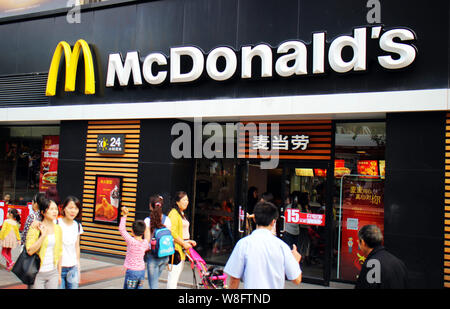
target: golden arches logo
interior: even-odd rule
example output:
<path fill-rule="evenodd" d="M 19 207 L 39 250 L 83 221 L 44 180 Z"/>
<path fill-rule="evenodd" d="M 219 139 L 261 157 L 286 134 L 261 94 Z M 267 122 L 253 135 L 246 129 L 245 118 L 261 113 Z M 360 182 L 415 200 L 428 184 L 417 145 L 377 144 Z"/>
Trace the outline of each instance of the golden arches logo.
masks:
<path fill-rule="evenodd" d="M 74 91 L 78 64 L 81 50 L 83 51 L 85 70 L 85 94 L 95 94 L 95 79 L 92 55 L 89 46 L 86 41 L 80 39 L 75 44 L 72 50 L 69 44 L 62 40 L 57 46 L 53 55 L 49 71 L 46 89 L 46 96 L 54 96 L 56 91 L 56 87 L 58 74 L 62 53 L 64 53 L 65 61 L 65 91 Z"/>

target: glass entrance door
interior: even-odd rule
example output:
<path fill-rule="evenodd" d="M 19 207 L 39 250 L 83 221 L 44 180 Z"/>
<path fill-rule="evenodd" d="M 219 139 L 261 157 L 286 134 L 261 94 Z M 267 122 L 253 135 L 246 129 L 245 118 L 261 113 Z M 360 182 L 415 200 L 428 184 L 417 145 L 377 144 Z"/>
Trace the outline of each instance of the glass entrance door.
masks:
<path fill-rule="evenodd" d="M 199 159 L 196 163 L 195 205 L 194 210 L 194 238 L 197 242 L 196 249 L 203 258 L 209 263 L 213 264 L 224 265 L 232 251 L 236 241 L 235 236 L 236 232 L 235 219 L 235 214 L 237 210 L 235 199 L 236 193 L 235 181 L 236 177 L 236 165 L 234 160 L 226 159 L 213 160 Z"/>
<path fill-rule="evenodd" d="M 303 277 L 322 280 L 324 277 L 324 268 L 327 262 L 325 258 L 327 250 L 327 230 L 326 226 L 327 192 L 327 169 L 289 166 L 284 168 L 285 179 L 283 189 L 285 215 L 283 219 L 285 224 L 282 230 L 282 238 L 291 248 L 295 243 L 301 256 L 302 254 L 301 266 L 303 273 Z"/>

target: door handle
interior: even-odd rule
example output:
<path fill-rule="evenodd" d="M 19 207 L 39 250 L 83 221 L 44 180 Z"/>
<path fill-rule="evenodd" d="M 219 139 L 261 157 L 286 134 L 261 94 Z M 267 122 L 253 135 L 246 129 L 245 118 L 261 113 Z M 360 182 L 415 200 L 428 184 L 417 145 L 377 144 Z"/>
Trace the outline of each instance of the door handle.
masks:
<path fill-rule="evenodd" d="M 239 211 L 238 226 L 238 230 L 240 233 L 244 233 L 244 230 L 242 228 L 243 223 L 245 222 L 245 218 L 243 213 L 242 206 L 239 206 Z"/>
<path fill-rule="evenodd" d="M 280 231 L 280 233 L 284 233 L 285 231 L 285 216 L 281 216 L 279 217 L 283 219 L 283 223 L 282 228 Z"/>

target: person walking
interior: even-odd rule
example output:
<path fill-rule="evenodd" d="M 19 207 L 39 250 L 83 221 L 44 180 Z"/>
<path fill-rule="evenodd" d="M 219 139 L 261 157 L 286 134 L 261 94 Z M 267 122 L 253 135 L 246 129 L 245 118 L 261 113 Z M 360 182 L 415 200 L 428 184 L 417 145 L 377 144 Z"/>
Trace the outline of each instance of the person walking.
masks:
<path fill-rule="evenodd" d="M 57 224 L 55 224 L 58 214 L 58 207 L 55 202 L 46 198 L 38 200 L 39 209 L 42 221 L 33 223 L 28 232 L 25 247 L 29 255 L 37 253 L 40 258 L 40 268 L 33 285 L 31 289 L 57 289 L 60 284 L 61 278 L 61 265 L 62 247 L 63 243 L 62 238 L 62 228 Z"/>
<path fill-rule="evenodd" d="M 299 246 L 299 239 L 300 229 L 299 224 L 295 223 L 287 223 L 286 221 L 285 226 L 285 231 L 282 239 L 287 243 L 290 248 L 293 248 L 294 243 L 298 248 Z M 293 202 L 291 203 L 286 206 L 286 210 L 289 209 L 299 209 L 299 202 L 298 204 L 300 192 L 298 191 L 294 191 L 291 195 L 291 199 L 289 199 Z"/>
<path fill-rule="evenodd" d="M 254 212 L 256 224 L 256 228 L 251 235 L 245 237 L 238 241 L 232 253 L 225 266 L 224 270 L 229 276 L 229 289 L 235 289 L 239 288 L 239 283 L 242 278 L 245 289 L 283 289 L 285 284 L 285 278 L 298 285 L 302 279 L 302 272 L 299 264 L 301 257 L 294 243 L 292 251 L 285 242 L 273 235 L 272 230 L 278 217 L 278 210 L 276 206 L 269 202 L 259 202 L 255 207 Z"/>
<path fill-rule="evenodd" d="M 409 287 L 408 276 L 408 271 L 405 264 L 399 259 L 389 252 L 382 246 L 383 240 L 383 236 L 380 229 L 375 225 L 364 225 L 358 232 L 358 244 L 361 250 L 366 257 L 357 280 L 355 287 L 355 289 L 404 289 Z"/>
<path fill-rule="evenodd" d="M 16 247 L 20 244 L 21 237 L 19 232 L 20 220 L 20 216 L 17 209 L 10 208 L 7 214 L 7 218 L 4 222 L 2 228 L 0 232 L 0 242 L 2 246 L 2 254 L 6 261 L 6 268 L 9 272 L 11 270 L 14 264 L 12 260 L 11 253 L 12 249 Z"/>
<path fill-rule="evenodd" d="M 124 265 L 126 269 L 124 284 L 123 289 L 142 289 L 145 278 L 145 267 L 144 256 L 146 251 L 149 247 L 150 235 L 149 229 L 143 220 L 134 220 L 132 227 L 132 235 L 129 234 L 126 229 L 126 220 L 129 212 L 128 208 L 124 207 L 122 209 L 122 215 L 120 220 L 119 229 L 120 233 L 125 240 L 127 245 L 127 250 Z"/>
<path fill-rule="evenodd" d="M 38 193 L 36 194 L 35 194 L 32 200 L 32 207 L 31 211 L 27 217 L 24 226 L 22 233 L 21 244 L 25 245 L 26 238 L 29 230 L 31 226 L 34 221 L 39 221 L 40 217 L 39 207 L 38 202 L 38 200 L 43 199 L 46 195 L 42 193 Z"/>
<path fill-rule="evenodd" d="M 69 195 L 64 201 L 62 205 L 62 216 L 64 217 L 58 219 L 58 223 L 61 227 L 63 232 L 63 248 L 61 266 L 61 282 L 60 289 L 74 289 L 78 288 L 80 277 L 80 236 L 83 232 L 82 225 L 76 220 L 80 220 L 81 214 L 81 204 L 78 198 Z"/>
<path fill-rule="evenodd" d="M 171 222 L 168 216 L 165 216 L 162 211 L 164 200 L 161 195 L 157 194 L 150 197 L 150 201 L 149 205 L 150 211 L 150 216 L 145 219 L 146 226 L 150 228 L 150 235 L 153 236 L 156 230 L 165 227 L 170 230 L 171 226 Z M 146 256 L 146 260 L 147 276 L 150 289 L 158 289 L 159 278 L 164 268 L 168 264 L 169 256 L 165 257 L 159 258 L 154 255 L 149 251 L 147 251 Z"/>
<path fill-rule="evenodd" d="M 175 245 L 175 255 L 179 255 L 180 261 L 174 264 L 168 272 L 167 287 L 169 289 L 176 289 L 180 275 L 183 269 L 186 256 L 183 250 L 187 250 L 196 246 L 196 242 L 194 240 L 190 240 L 189 225 L 190 224 L 185 215 L 185 210 L 188 208 L 189 200 L 187 193 L 183 191 L 178 191 L 175 195 L 173 208 L 171 210 L 168 215 L 171 221 L 171 230 Z M 171 261 L 169 258 L 169 264 Z"/>

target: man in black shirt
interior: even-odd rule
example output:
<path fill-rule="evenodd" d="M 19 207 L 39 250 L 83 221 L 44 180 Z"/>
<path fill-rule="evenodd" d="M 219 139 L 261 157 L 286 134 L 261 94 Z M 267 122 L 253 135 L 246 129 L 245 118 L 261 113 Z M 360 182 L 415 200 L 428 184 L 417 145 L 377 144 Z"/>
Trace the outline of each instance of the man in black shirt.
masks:
<path fill-rule="evenodd" d="M 403 289 L 408 287 L 408 278 L 407 269 L 404 263 L 399 259 L 390 253 L 382 246 L 383 236 L 379 228 L 375 225 L 365 225 L 358 232 L 358 243 L 366 258 L 355 286 L 356 289 Z"/>

